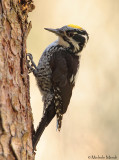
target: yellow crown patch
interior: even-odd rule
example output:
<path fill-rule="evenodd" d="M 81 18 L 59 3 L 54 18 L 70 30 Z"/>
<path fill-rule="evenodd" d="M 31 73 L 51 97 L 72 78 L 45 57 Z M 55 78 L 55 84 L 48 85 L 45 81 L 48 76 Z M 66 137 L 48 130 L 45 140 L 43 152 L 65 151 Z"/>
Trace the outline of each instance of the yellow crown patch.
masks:
<path fill-rule="evenodd" d="M 84 29 L 82 28 L 81 27 L 77 25 L 70 24 L 66 26 L 69 26 L 67 27 L 76 28 L 82 30 Z"/>

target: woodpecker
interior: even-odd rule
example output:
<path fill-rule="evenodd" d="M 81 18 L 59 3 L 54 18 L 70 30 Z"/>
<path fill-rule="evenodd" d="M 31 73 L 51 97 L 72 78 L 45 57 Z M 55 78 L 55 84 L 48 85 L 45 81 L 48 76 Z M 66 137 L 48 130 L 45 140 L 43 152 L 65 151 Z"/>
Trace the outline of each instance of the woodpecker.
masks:
<path fill-rule="evenodd" d="M 47 30 L 51 32 L 57 34 L 58 38 L 55 42 L 51 43 L 45 50 L 42 55 L 37 66 L 35 64 L 33 60 L 33 58 L 31 54 L 27 54 L 28 58 L 28 64 L 29 72 L 33 72 L 34 76 L 35 76 L 38 87 L 42 95 L 42 99 L 44 103 L 43 112 L 43 116 L 35 133 L 33 136 L 33 147 L 36 148 L 36 146 L 44 130 L 55 116 L 56 114 L 57 124 L 57 128 L 59 132 L 61 128 L 63 115 L 67 110 L 72 95 L 72 91 L 75 85 L 75 79 L 77 72 L 79 68 L 81 52 L 84 47 L 86 44 L 89 38 L 88 33 L 84 29 L 79 26 L 70 24 L 57 29 L 45 28 L 45 30 Z"/>

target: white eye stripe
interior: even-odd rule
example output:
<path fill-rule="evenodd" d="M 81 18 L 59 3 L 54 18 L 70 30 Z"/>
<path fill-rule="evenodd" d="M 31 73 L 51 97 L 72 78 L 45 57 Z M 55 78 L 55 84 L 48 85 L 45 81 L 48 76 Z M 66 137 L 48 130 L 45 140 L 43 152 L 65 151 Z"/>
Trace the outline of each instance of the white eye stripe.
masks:
<path fill-rule="evenodd" d="M 74 35 L 79 34 L 76 32 L 74 32 Z"/>
<path fill-rule="evenodd" d="M 80 35 L 85 38 L 88 36 L 84 35 Z"/>
<path fill-rule="evenodd" d="M 85 39 L 87 43 L 88 39 L 87 35 L 80 35 L 85 38 Z"/>

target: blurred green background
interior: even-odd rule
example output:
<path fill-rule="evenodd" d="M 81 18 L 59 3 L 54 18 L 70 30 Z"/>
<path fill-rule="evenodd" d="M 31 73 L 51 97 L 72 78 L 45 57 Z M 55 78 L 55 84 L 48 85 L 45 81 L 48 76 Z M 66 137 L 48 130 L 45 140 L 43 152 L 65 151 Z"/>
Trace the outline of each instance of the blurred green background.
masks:
<path fill-rule="evenodd" d="M 29 35 L 27 43 L 28 52 L 33 53 L 34 60 L 37 64 L 42 53 L 47 46 L 57 38 L 55 35 L 45 30 L 44 27 L 54 28 L 61 27 L 68 24 L 73 24 L 78 25 L 86 29 L 89 34 L 90 39 L 86 47 L 82 52 L 81 63 L 78 76 L 71 101 L 67 112 L 64 116 L 61 132 L 56 131 L 56 119 L 55 117 L 49 126 L 48 126 L 43 134 L 37 147 L 36 160 L 88 160 L 88 156 L 94 155 L 107 156 L 105 155 L 116 156 L 119 158 L 119 1 L 117 0 L 43 0 L 33 0 L 36 7 L 34 11 L 30 14 L 29 18 L 32 22 L 32 29 Z M 35 129 L 38 124 L 42 116 L 43 105 L 41 96 L 35 82 L 33 75 L 30 75 L 31 93 L 31 103 L 34 119 Z"/>

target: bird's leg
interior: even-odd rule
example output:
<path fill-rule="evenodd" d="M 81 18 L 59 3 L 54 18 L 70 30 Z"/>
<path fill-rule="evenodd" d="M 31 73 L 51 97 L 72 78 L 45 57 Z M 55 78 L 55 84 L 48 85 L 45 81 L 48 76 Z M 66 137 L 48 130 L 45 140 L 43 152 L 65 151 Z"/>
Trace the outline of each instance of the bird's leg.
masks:
<path fill-rule="evenodd" d="M 28 53 L 27 56 L 27 65 L 29 70 L 29 74 L 30 73 L 35 71 L 36 68 L 37 70 L 37 68 L 33 60 L 33 58 L 32 54 Z M 31 63 L 31 64 L 30 65 L 30 63 Z"/>

